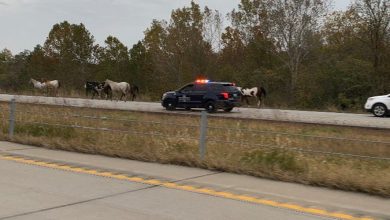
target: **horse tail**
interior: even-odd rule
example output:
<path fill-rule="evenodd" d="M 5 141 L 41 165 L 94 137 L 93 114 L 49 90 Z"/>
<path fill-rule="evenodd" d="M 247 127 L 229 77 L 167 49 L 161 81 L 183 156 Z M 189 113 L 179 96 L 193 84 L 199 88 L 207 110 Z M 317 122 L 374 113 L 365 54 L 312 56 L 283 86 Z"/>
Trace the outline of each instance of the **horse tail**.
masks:
<path fill-rule="evenodd" d="M 62 87 L 61 86 L 61 84 L 59 80 L 58 82 L 58 88 Z"/>
<path fill-rule="evenodd" d="M 134 88 L 133 93 L 139 94 L 139 87 L 135 85 L 133 85 Z"/>
<path fill-rule="evenodd" d="M 131 92 L 131 88 L 129 83 L 127 83 L 126 88 L 126 94 L 130 93 Z"/>
<path fill-rule="evenodd" d="M 264 96 L 265 98 L 267 96 L 267 92 L 264 87 L 260 87 L 261 92 Z"/>

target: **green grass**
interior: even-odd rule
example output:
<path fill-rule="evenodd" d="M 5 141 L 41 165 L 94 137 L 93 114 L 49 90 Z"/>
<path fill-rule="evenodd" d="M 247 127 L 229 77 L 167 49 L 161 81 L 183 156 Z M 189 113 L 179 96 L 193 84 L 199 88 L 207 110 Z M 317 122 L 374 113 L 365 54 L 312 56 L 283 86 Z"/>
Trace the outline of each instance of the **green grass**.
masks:
<path fill-rule="evenodd" d="M 58 138 L 62 138 L 66 140 L 69 140 L 70 138 L 74 138 L 77 134 L 74 128 L 70 128 L 66 127 L 66 128 L 59 127 L 47 125 L 38 125 L 30 124 L 28 125 L 16 125 L 15 130 L 15 135 L 30 135 L 34 137 L 41 137 L 54 138 L 54 137 Z"/>
<path fill-rule="evenodd" d="M 304 167 L 305 167 L 303 163 L 298 161 L 297 158 L 298 157 L 295 153 L 279 150 L 274 150 L 269 151 L 259 150 L 252 151 L 254 152 L 249 152 L 242 156 L 240 160 L 245 163 L 249 166 L 255 166 L 262 167 L 270 169 L 278 169 L 287 172 L 300 173 L 304 172 Z"/>

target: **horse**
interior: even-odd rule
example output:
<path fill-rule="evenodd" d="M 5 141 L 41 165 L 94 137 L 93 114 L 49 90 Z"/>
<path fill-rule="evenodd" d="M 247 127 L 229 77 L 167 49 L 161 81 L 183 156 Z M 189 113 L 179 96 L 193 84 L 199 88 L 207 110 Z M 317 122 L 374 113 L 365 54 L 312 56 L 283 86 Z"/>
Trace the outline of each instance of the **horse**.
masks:
<path fill-rule="evenodd" d="M 46 85 L 46 84 L 36 80 L 32 78 L 31 78 L 29 82 L 30 83 L 32 83 L 35 89 L 37 89 L 41 90 L 45 89 Z"/>
<path fill-rule="evenodd" d="M 104 82 L 88 81 L 87 80 L 84 86 L 84 87 L 86 91 L 86 95 L 88 98 L 89 92 L 92 92 L 92 100 L 95 96 L 95 95 L 102 98 L 102 90 L 103 92 L 105 91 L 104 86 Z"/>
<path fill-rule="evenodd" d="M 133 102 L 136 98 L 138 94 L 139 96 L 139 87 L 133 84 L 132 84 L 130 88 L 131 99 Z"/>
<path fill-rule="evenodd" d="M 44 80 L 43 84 L 44 84 L 47 91 L 47 95 L 49 95 L 49 91 L 51 90 L 54 96 L 57 96 L 58 94 L 58 90 L 61 86 L 61 82 L 60 84 L 59 80 Z"/>
<path fill-rule="evenodd" d="M 112 93 L 120 93 L 121 95 L 121 97 L 117 100 L 122 100 L 123 96 L 124 97 L 126 102 L 126 97 L 130 92 L 130 88 L 131 88 L 129 83 L 125 82 L 115 82 L 108 79 L 106 79 L 104 84 L 104 88 L 107 89 L 108 89 L 108 86 L 111 90 L 111 92 L 110 97 L 112 101 Z M 108 100 L 108 97 L 107 98 Z"/>
<path fill-rule="evenodd" d="M 260 87 L 247 88 L 237 87 L 237 89 L 239 89 L 242 94 L 242 101 L 244 101 L 244 99 L 249 107 L 249 98 L 252 97 L 256 97 L 258 101 L 257 103 L 257 107 L 260 108 L 263 100 L 263 96 L 265 98 L 267 94 L 266 90 L 263 87 L 259 86 Z"/>
<path fill-rule="evenodd" d="M 109 86 L 104 87 L 105 83 L 105 82 L 87 81 L 86 82 L 84 86 L 84 87 L 86 91 L 86 95 L 88 98 L 89 92 L 92 92 L 92 100 L 95 96 L 95 95 L 101 98 L 103 98 L 103 94 L 105 94 L 107 99 L 110 94 L 111 94 L 111 87 Z"/>

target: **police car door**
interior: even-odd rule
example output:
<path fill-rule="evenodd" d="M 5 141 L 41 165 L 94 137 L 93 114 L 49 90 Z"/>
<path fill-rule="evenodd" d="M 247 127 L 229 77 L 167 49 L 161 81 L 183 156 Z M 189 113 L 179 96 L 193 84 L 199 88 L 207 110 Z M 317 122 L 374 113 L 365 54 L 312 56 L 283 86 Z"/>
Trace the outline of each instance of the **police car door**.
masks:
<path fill-rule="evenodd" d="M 188 84 L 183 88 L 181 89 L 179 94 L 178 95 L 178 101 L 177 99 L 178 106 L 183 107 L 191 107 L 191 101 L 192 103 L 191 96 L 192 91 L 193 93 L 194 85 L 192 84 Z"/>
<path fill-rule="evenodd" d="M 191 101 L 192 105 L 198 107 L 203 107 L 200 105 L 202 105 L 204 97 L 207 91 L 207 85 L 205 84 L 199 83 L 201 84 L 196 83 L 195 85 L 194 83 L 194 88 L 192 93 L 191 96 Z"/>

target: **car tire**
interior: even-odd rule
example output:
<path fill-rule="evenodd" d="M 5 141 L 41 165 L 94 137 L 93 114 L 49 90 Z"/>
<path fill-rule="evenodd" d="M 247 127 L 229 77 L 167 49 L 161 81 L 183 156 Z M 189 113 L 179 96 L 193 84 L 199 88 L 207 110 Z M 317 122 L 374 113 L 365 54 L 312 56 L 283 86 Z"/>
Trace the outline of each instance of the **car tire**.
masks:
<path fill-rule="evenodd" d="M 206 102 L 205 108 L 208 113 L 212 113 L 216 112 L 217 109 L 216 108 L 215 102 L 213 101 L 210 101 Z"/>
<path fill-rule="evenodd" d="M 227 112 L 231 112 L 233 109 L 233 107 L 229 108 L 224 108 L 224 111 Z"/>
<path fill-rule="evenodd" d="M 166 103 L 166 109 L 170 111 L 172 111 L 176 109 L 176 103 L 172 100 L 167 100 Z"/>
<path fill-rule="evenodd" d="M 372 109 L 372 111 L 374 115 L 374 116 L 379 117 L 384 117 L 386 116 L 388 111 L 387 107 L 384 104 L 380 103 L 379 104 L 375 104 Z"/>

